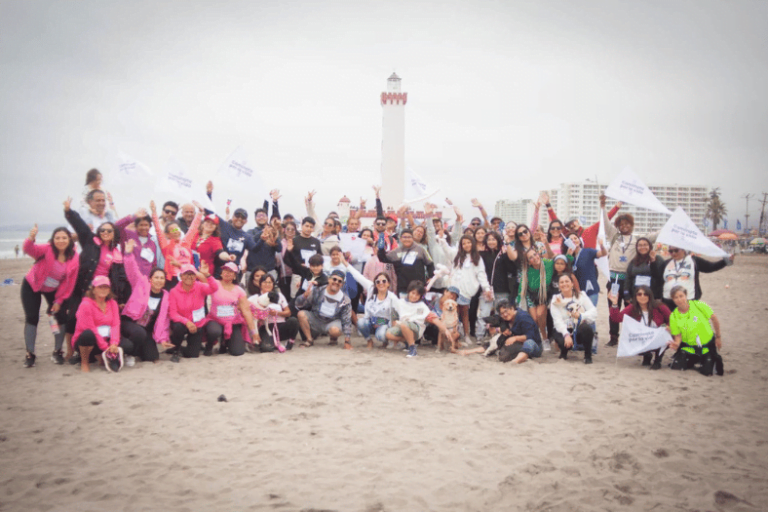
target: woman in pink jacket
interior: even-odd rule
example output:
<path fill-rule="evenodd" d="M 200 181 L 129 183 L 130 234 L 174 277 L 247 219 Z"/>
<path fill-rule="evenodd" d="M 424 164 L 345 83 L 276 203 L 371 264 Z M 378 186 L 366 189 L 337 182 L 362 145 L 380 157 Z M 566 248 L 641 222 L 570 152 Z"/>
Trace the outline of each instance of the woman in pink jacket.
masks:
<path fill-rule="evenodd" d="M 56 228 L 47 244 L 35 244 L 38 228 L 35 223 L 23 245 L 24 252 L 36 260 L 23 282 L 21 288 L 21 298 L 25 316 L 24 338 L 27 352 L 24 364 L 27 368 L 35 366 L 35 346 L 41 301 L 43 295 L 48 305 L 47 313 L 54 316 L 58 325 L 54 333 L 55 349 L 51 359 L 57 364 L 63 364 L 64 360 L 62 352 L 67 316 L 67 308 L 63 307 L 66 300 L 72 295 L 77 279 L 79 262 L 72 237 L 69 231 L 63 227 Z"/>
<path fill-rule="evenodd" d="M 91 288 L 87 291 L 81 302 L 76 314 L 77 318 L 76 329 L 72 339 L 73 347 L 79 351 L 82 371 L 89 373 L 91 358 L 98 354 L 107 354 L 104 358 L 108 370 L 114 372 L 119 371 L 123 365 L 119 357 L 121 348 L 126 355 L 133 355 L 134 345 L 126 338 L 120 338 L 120 314 L 118 305 L 111 290 L 111 286 L 109 278 L 105 276 L 97 276 L 93 279 Z"/>
<path fill-rule="evenodd" d="M 251 342 L 249 334 L 256 330 L 245 291 L 235 283 L 238 270 L 237 265 L 233 262 L 229 262 L 223 265 L 218 289 L 213 294 L 211 298 L 211 307 L 208 317 L 208 322 L 205 327 L 206 341 L 204 356 L 211 356 L 214 344 L 219 341 L 219 354 L 228 352 L 233 356 L 239 356 L 244 354 L 246 341 Z"/>
<path fill-rule="evenodd" d="M 121 327 L 121 335 L 131 340 L 135 347 L 136 355 L 144 361 L 158 362 L 159 357 L 158 344 L 162 344 L 164 348 L 172 348 L 170 341 L 169 292 L 164 289 L 166 281 L 164 270 L 156 267 L 150 270 L 148 278 L 142 273 L 135 255 L 136 241 L 128 240 L 125 245 L 125 268 L 127 276 L 132 288 L 132 293 L 122 312 Z"/>
<path fill-rule="evenodd" d="M 193 265 L 183 265 L 180 269 L 180 282 L 170 291 L 170 305 L 169 314 L 171 321 L 171 342 L 176 348 L 171 358 L 171 362 L 180 362 L 179 353 L 187 358 L 195 358 L 199 357 L 202 344 L 203 328 L 208 321 L 205 309 L 206 297 L 214 293 L 219 287 L 217 281 L 210 275 L 207 263 L 203 259 L 200 264 L 200 271 L 198 272 Z M 181 345 L 186 336 L 188 345 L 182 350 Z"/>

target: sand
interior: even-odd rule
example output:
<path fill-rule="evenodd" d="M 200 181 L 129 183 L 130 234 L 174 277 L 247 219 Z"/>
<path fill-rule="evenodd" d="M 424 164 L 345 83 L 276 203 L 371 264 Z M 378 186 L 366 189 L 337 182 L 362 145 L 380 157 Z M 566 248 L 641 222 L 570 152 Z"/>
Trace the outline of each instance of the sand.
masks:
<path fill-rule="evenodd" d="M 84 375 L 71 365 L 55 366 L 49 359 L 53 339 L 41 320 L 36 368 L 23 369 L 23 319 L 18 286 L 0 287 L 3 326 L 0 352 L 0 510 L 47 511 L 161 510 L 184 511 L 239 510 L 314 511 L 610 511 L 615 510 L 768 511 L 768 401 L 765 339 L 768 298 L 768 256 L 740 256 L 734 266 L 701 278 L 705 298 L 722 320 L 726 376 L 706 378 L 695 372 L 650 371 L 636 358 L 615 360 L 615 349 L 601 346 L 594 365 L 587 366 L 575 357 L 560 362 L 553 353 L 518 367 L 477 356 L 463 357 L 421 349 L 417 358 L 408 360 L 400 350 L 367 350 L 359 337 L 352 352 L 320 343 L 316 347 L 280 354 L 221 356 L 161 364 L 141 363 L 114 376 L 100 369 Z M 30 262 L 0 261 L 0 276 L 20 282 Z M 608 334 L 604 294 L 600 300 L 599 332 Z"/>

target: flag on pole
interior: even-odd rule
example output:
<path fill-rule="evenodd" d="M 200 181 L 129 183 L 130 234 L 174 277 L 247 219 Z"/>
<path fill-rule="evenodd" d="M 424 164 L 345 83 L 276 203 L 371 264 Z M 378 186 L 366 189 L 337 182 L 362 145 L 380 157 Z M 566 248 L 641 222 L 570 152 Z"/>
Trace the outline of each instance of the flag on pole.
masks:
<path fill-rule="evenodd" d="M 610 272 L 609 268 L 608 255 L 595 259 L 595 264 L 599 272 L 603 274 L 606 278 L 610 280 Z M 606 238 L 604 222 L 604 209 L 601 207 L 600 214 L 598 237 L 598 241 L 602 239 L 604 244 L 607 244 Z M 599 246 L 599 242 L 597 245 Z"/>
<path fill-rule="evenodd" d="M 709 240 L 698 228 L 681 207 L 678 207 L 664 226 L 658 236 L 656 241 L 658 242 L 697 253 L 715 257 L 724 257 L 728 256 L 725 252 Z"/>
<path fill-rule="evenodd" d="M 737 231 L 741 231 L 742 229 L 742 225 L 739 219 L 737 219 L 737 222 L 736 227 Z"/>
<path fill-rule="evenodd" d="M 440 189 L 430 186 L 412 169 L 409 166 L 406 170 L 405 176 L 404 201 L 409 204 L 420 202 L 425 200 L 440 192 Z"/>
<path fill-rule="evenodd" d="M 652 192 L 628 166 L 614 180 L 605 190 L 604 194 L 608 197 L 640 207 L 667 214 L 671 214 L 670 210 L 661 203 Z"/>
<path fill-rule="evenodd" d="M 149 167 L 128 155 L 120 151 L 119 151 L 117 156 L 118 160 L 118 168 L 114 180 L 116 184 L 134 183 L 140 180 L 150 178 L 152 177 L 152 173 Z"/>

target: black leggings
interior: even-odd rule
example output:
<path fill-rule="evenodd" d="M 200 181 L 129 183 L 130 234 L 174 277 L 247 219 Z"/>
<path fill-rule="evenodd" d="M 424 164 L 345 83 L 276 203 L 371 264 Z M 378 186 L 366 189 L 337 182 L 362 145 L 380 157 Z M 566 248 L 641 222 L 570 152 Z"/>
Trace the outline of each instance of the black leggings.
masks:
<path fill-rule="evenodd" d="M 102 353 L 102 349 L 99 347 L 96 336 L 91 330 L 84 330 L 78 337 L 75 343 L 75 349 L 79 351 L 80 346 L 93 347 L 91 354 L 92 358 L 95 355 Z M 124 355 L 136 355 L 134 352 L 134 344 L 127 338 L 122 337 L 118 346 L 123 349 Z"/>
<path fill-rule="evenodd" d="M 66 323 L 66 333 L 70 334 L 74 334 L 77 320 L 76 315 L 78 309 L 81 303 L 84 294 L 76 286 L 71 296 L 68 301 L 68 315 Z"/>
<path fill-rule="evenodd" d="M 244 354 L 245 350 L 245 343 L 242 334 L 242 324 L 233 324 L 231 336 L 226 342 L 227 350 L 232 356 L 240 356 Z M 217 341 L 224 342 L 223 337 L 224 327 L 216 321 L 211 320 L 204 327 L 207 340 L 206 345 L 212 347 Z"/>
<path fill-rule="evenodd" d="M 479 299 L 483 289 L 478 289 L 477 293 L 472 297 L 470 302 L 468 315 L 469 317 L 469 322 L 470 336 L 475 336 L 476 329 L 475 328 L 478 317 Z"/>
<path fill-rule="evenodd" d="M 285 322 L 278 323 L 277 328 L 280 341 L 284 344 L 290 339 L 295 339 L 299 332 L 299 323 L 297 318 L 293 317 L 287 317 Z M 259 328 L 259 336 L 263 339 L 272 333 L 273 328 L 272 326 L 272 322 L 270 322 L 270 328 L 268 333 L 265 326 L 261 325 Z"/>
<path fill-rule="evenodd" d="M 154 361 L 159 359 L 159 352 L 155 341 L 151 333 L 148 333 L 146 329 L 128 317 L 122 315 L 121 320 L 121 336 L 128 339 L 133 343 L 135 355 L 144 361 Z"/>
<path fill-rule="evenodd" d="M 594 331 L 590 324 L 585 323 L 581 323 L 575 331 L 575 337 L 573 341 L 574 344 L 578 343 L 583 346 L 585 353 L 585 357 L 590 358 L 592 354 L 592 345 L 594 337 Z M 553 336 L 554 340 L 560 349 L 562 354 L 565 354 L 573 348 L 565 348 L 565 337 L 560 332 L 555 330 Z"/>
<path fill-rule="evenodd" d="M 190 333 L 185 324 L 175 322 L 171 322 L 171 341 L 177 348 L 183 357 L 188 358 L 198 358 L 202 346 L 203 328 L 198 328 L 195 333 Z M 186 336 L 187 340 L 187 345 L 183 349 L 181 345 Z"/>
<path fill-rule="evenodd" d="M 28 281 L 25 278 L 21 287 L 21 300 L 24 311 L 26 324 L 37 326 L 39 322 L 41 301 L 44 296 L 49 307 L 45 310 L 49 313 L 51 308 L 54 303 L 56 291 L 46 292 L 35 292 L 32 288 Z M 57 321 L 63 328 L 67 320 L 67 307 L 64 303 L 58 313 L 54 315 Z"/>

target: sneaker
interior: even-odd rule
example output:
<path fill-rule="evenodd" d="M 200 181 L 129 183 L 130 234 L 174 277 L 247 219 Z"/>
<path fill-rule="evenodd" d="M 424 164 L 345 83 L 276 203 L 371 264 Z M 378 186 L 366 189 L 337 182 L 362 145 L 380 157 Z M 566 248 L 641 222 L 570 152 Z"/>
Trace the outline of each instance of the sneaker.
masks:
<path fill-rule="evenodd" d="M 294 348 L 295 340 L 292 339 L 288 339 L 285 345 L 286 350 L 292 350 L 293 346 Z"/>
<path fill-rule="evenodd" d="M 175 353 L 171 356 L 170 361 L 174 363 L 178 363 L 180 362 L 180 358 L 178 354 L 179 353 Z"/>
<path fill-rule="evenodd" d="M 125 365 L 129 367 L 131 367 L 135 366 L 136 362 L 136 360 L 134 356 L 130 356 L 130 355 L 125 357 Z"/>
<path fill-rule="evenodd" d="M 68 359 L 69 364 L 74 365 L 79 365 L 81 362 L 81 356 L 78 350 Z"/>
<path fill-rule="evenodd" d="M 417 355 L 417 348 L 415 344 L 411 346 L 410 346 L 408 350 L 408 352 L 406 356 L 407 357 L 411 358 L 412 357 L 416 357 Z"/>
<path fill-rule="evenodd" d="M 213 352 L 213 348 L 212 345 L 208 344 L 205 347 L 203 354 L 205 356 L 212 356 Z"/>
<path fill-rule="evenodd" d="M 31 368 L 35 366 L 35 362 L 36 358 L 35 354 L 29 353 L 28 352 L 25 358 L 24 365 L 25 368 Z"/>
<path fill-rule="evenodd" d="M 587 353 L 584 360 L 584 364 L 593 364 L 591 354 Z"/>
<path fill-rule="evenodd" d="M 611 335 L 610 340 L 606 345 L 606 346 L 610 347 L 614 347 L 618 345 L 618 336 L 614 335 Z"/>
<path fill-rule="evenodd" d="M 63 365 L 64 363 L 64 359 L 63 354 L 61 350 L 57 351 L 52 352 L 51 361 L 58 365 Z"/>
<path fill-rule="evenodd" d="M 546 351 L 551 351 L 551 343 L 549 339 L 544 339 L 543 342 L 543 350 Z"/>

